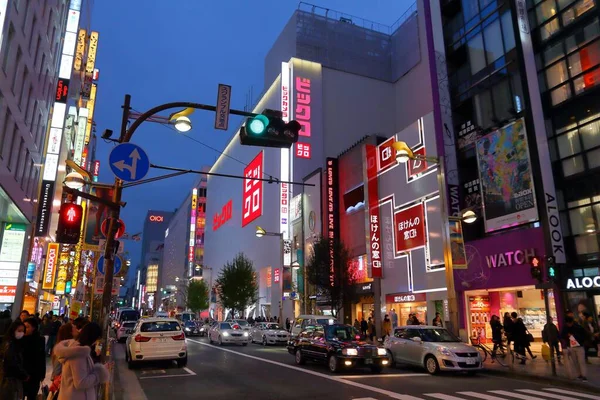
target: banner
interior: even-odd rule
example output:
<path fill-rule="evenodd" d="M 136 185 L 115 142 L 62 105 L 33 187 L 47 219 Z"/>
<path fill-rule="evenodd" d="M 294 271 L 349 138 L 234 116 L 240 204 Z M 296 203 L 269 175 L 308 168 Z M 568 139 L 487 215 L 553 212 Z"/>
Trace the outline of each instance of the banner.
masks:
<path fill-rule="evenodd" d="M 333 251 L 335 245 L 339 240 L 340 235 L 339 231 L 338 192 L 339 185 L 338 178 L 338 160 L 335 158 L 326 158 L 326 202 L 327 206 L 326 211 L 326 218 L 327 236 L 330 252 L 329 262 L 330 280 L 332 287 L 336 281 L 335 277 L 338 270 L 341 266 L 336 265 L 335 260 L 335 255 Z"/>
<path fill-rule="evenodd" d="M 55 294 L 60 295 L 65 294 L 66 290 L 66 285 L 68 278 L 70 268 L 74 262 L 74 255 L 73 246 L 66 244 L 61 244 L 59 256 L 58 271 L 56 279 L 56 283 Z"/>
<path fill-rule="evenodd" d="M 395 239 L 395 253 L 402 253 L 420 247 L 425 246 L 427 239 L 425 227 L 425 208 L 423 203 L 417 203 L 417 204 L 394 213 Z"/>
<path fill-rule="evenodd" d="M 466 257 L 465 247 L 463 235 L 462 225 L 461 221 L 449 220 L 450 243 L 451 249 L 452 264 L 454 269 L 467 269 L 468 265 Z"/>
<path fill-rule="evenodd" d="M 42 289 L 46 290 L 50 290 L 54 289 L 56 270 L 58 265 L 59 255 L 59 243 L 49 243 L 46 258 L 45 271 L 44 269 L 43 282 Z"/>
<path fill-rule="evenodd" d="M 381 243 L 381 226 L 379 212 L 379 202 L 378 179 L 377 174 L 378 170 L 377 155 L 378 149 L 373 145 L 365 145 L 365 155 L 367 183 L 367 203 L 368 211 L 366 216 L 368 256 L 369 255 L 367 271 L 369 277 L 375 278 L 376 277 L 380 278 L 383 276 L 382 271 L 382 259 L 383 251 Z M 383 158 L 379 158 L 382 163 Z"/>
<path fill-rule="evenodd" d="M 110 210 L 106 205 L 89 200 L 88 203 L 87 217 L 85 219 L 85 227 L 83 248 L 87 250 L 100 251 L 99 241 L 104 238 L 101 232 L 101 226 L 103 221 L 109 216 Z M 91 189 L 90 194 L 100 197 L 106 200 L 112 200 L 113 189 L 96 187 Z"/>
<path fill-rule="evenodd" d="M 490 232 L 538 220 L 538 216 L 527 141 L 524 123 L 522 119 L 495 131 L 479 140 L 476 145 L 479 173 L 482 191 L 483 209 L 486 232 Z"/>

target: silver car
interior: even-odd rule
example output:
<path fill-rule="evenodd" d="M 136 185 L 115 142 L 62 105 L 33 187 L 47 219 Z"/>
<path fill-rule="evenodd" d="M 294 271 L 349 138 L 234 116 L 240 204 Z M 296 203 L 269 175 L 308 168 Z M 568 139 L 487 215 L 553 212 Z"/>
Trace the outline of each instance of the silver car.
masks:
<path fill-rule="evenodd" d="M 287 345 L 289 338 L 289 334 L 286 330 L 282 328 L 276 323 L 270 323 L 265 322 L 261 323 L 258 323 L 253 326 L 250 331 L 251 341 L 252 343 L 256 342 L 261 343 L 265 346 L 269 344 L 282 345 Z"/>
<path fill-rule="evenodd" d="M 208 335 L 209 341 L 211 344 L 215 342 L 221 345 L 228 343 L 240 344 L 244 346 L 247 346 L 249 342 L 249 332 L 243 330 L 240 325 L 234 322 L 216 322 L 210 329 Z"/>
<path fill-rule="evenodd" d="M 404 326 L 394 329 L 394 335 L 386 338 L 384 345 L 391 357 L 391 364 L 406 364 L 424 367 L 430 374 L 435 374 L 441 370 L 450 371 L 466 371 L 473 374 L 482 369 L 482 361 L 479 352 L 472 346 L 465 343 L 444 328 L 432 326 Z"/>

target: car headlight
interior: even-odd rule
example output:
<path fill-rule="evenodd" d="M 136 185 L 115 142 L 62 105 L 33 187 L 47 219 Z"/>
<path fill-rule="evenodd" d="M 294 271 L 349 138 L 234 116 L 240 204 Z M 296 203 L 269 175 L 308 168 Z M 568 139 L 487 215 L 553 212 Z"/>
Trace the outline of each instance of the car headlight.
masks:
<path fill-rule="evenodd" d="M 357 356 L 358 354 L 358 350 L 353 348 L 342 349 L 342 354 L 350 356 Z"/>
<path fill-rule="evenodd" d="M 377 354 L 380 356 L 384 356 L 387 355 L 387 352 L 385 348 L 378 348 L 377 350 Z"/>
<path fill-rule="evenodd" d="M 249 335 L 248 332 L 244 332 L 243 336 L 246 337 L 250 336 Z"/>
<path fill-rule="evenodd" d="M 222 335 L 226 337 L 230 335 L 229 334 L 228 332 L 223 332 Z"/>
<path fill-rule="evenodd" d="M 438 349 L 438 353 L 439 353 L 446 356 L 454 356 L 454 355 L 448 348 L 444 347 L 439 347 Z"/>
<path fill-rule="evenodd" d="M 185 331 L 190 331 L 190 328 L 189 327 L 185 327 Z"/>
<path fill-rule="evenodd" d="M 204 328 L 200 328 L 200 332 L 204 332 L 206 330 Z"/>

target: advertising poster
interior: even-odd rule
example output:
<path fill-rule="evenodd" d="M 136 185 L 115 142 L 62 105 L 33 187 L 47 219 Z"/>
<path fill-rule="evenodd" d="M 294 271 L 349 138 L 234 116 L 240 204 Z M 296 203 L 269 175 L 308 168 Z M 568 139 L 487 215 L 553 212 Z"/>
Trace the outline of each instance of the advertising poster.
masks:
<path fill-rule="evenodd" d="M 487 343 L 491 342 L 491 328 L 489 327 L 490 315 L 490 301 L 488 296 L 469 296 L 469 304 L 471 324 L 471 338 L 478 338 L 483 343 Z"/>
<path fill-rule="evenodd" d="M 405 252 L 426 245 L 426 240 L 424 206 L 423 202 L 415 205 L 403 210 L 399 211 L 394 214 L 395 234 L 395 253 Z"/>
<path fill-rule="evenodd" d="M 46 261 L 43 278 L 43 282 L 42 289 L 47 290 L 53 290 L 54 288 L 56 272 L 58 266 L 59 256 L 59 243 L 49 243 L 46 257 Z"/>
<path fill-rule="evenodd" d="M 88 203 L 87 215 L 84 236 L 84 249 L 89 250 L 98 251 L 100 250 L 99 241 L 105 238 L 101 231 L 102 222 L 109 216 L 110 210 L 106 205 L 89 200 Z M 112 200 L 113 190 L 108 188 L 92 188 L 90 193 L 95 196 L 108 200 Z"/>
<path fill-rule="evenodd" d="M 468 267 L 465 249 L 462 227 L 462 223 L 459 221 L 449 221 L 449 228 L 451 249 L 452 263 L 454 269 L 467 269 Z"/>
<path fill-rule="evenodd" d="M 263 182 L 252 178 L 262 178 L 263 172 L 263 152 L 261 151 L 244 169 L 243 193 L 242 200 L 243 204 L 242 227 L 244 227 L 262 215 L 262 206 Z"/>
<path fill-rule="evenodd" d="M 538 216 L 530 164 L 524 121 L 522 119 L 495 131 L 479 140 L 476 145 L 478 163 L 484 209 L 486 233 L 537 220 Z"/>

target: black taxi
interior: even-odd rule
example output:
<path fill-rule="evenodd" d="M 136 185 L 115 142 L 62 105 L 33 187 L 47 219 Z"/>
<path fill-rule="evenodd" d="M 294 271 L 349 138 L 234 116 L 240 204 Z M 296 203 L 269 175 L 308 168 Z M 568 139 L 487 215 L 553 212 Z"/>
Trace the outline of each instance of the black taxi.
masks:
<path fill-rule="evenodd" d="M 337 372 L 344 368 L 367 367 L 376 373 L 382 372 L 382 368 L 390 364 L 387 353 L 385 348 L 362 341 L 359 333 L 353 326 L 341 324 L 331 324 L 318 329 L 305 330 L 288 343 L 288 352 L 295 356 L 296 364 L 303 365 L 307 360 L 327 363 L 330 372 Z"/>

